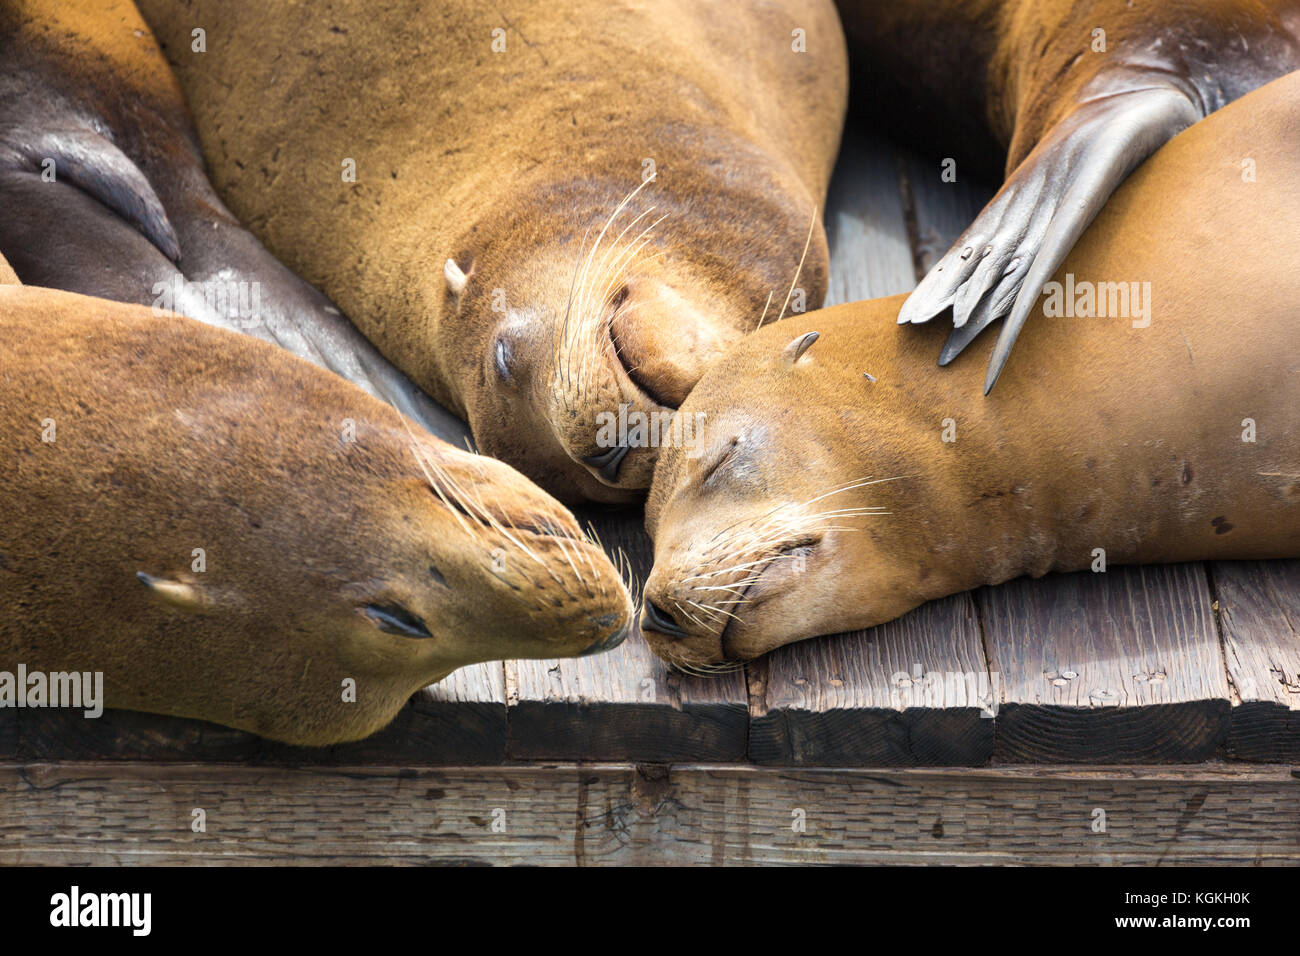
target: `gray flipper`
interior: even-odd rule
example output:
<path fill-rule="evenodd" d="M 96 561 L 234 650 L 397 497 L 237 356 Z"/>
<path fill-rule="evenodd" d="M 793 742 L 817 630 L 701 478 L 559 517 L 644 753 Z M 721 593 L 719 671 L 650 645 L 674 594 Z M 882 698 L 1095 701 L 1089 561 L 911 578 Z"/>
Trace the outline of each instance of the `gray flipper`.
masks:
<path fill-rule="evenodd" d="M 7 130 L 0 146 L 0 169 L 16 172 L 29 171 L 44 185 L 53 186 L 60 182 L 71 183 L 113 211 L 136 228 L 173 263 L 180 259 L 181 249 L 164 207 L 148 181 L 135 164 L 108 138 L 90 129 L 67 128 L 41 131 Z M 41 178 L 47 168 L 53 172 L 53 182 Z"/>
<path fill-rule="evenodd" d="M 1048 281 L 1120 183 L 1147 157 L 1202 115 L 1199 107 L 1182 91 L 1170 85 L 1155 85 L 1095 99 L 1077 109 L 1034 149 L 971 226 L 920 283 L 899 312 L 898 323 L 924 323 L 952 306 L 954 330 L 941 353 L 940 364 L 947 364 L 989 324 L 1010 312 L 994 351 L 984 389 L 987 395 L 1003 368 L 1015 340 Z"/>

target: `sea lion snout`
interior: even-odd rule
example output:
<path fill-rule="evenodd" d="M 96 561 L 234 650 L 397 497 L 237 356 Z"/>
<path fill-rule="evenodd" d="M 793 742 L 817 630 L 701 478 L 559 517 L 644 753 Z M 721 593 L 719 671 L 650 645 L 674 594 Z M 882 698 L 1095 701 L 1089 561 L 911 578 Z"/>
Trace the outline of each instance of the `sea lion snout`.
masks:
<path fill-rule="evenodd" d="M 671 409 L 679 407 L 704 372 L 742 333 L 737 329 L 719 324 L 715 313 L 702 309 L 699 303 L 712 297 L 701 290 L 684 291 L 658 277 L 630 278 L 627 284 L 627 300 L 614 316 L 611 325 L 611 335 L 618 357 L 631 379 L 659 405 Z"/>

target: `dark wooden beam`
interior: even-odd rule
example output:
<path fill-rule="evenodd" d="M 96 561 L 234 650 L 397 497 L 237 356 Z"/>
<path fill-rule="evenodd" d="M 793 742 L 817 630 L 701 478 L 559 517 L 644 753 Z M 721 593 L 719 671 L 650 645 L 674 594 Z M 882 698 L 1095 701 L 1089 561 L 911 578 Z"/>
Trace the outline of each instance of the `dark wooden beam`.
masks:
<path fill-rule="evenodd" d="M 1227 742 L 1227 754 L 1235 759 L 1262 761 L 1300 761 L 1300 561 L 1217 562 L 1210 565 L 1210 581 L 1215 593 L 1223 635 L 1227 671 L 1238 700 Z"/>
<path fill-rule="evenodd" d="M 995 760 L 1010 762 L 1150 763 L 1199 761 L 1214 757 L 1226 739 L 1232 706 L 1203 567 L 1197 564 L 1111 568 L 1103 573 L 1084 572 L 1018 580 L 976 592 L 993 673 L 999 674 L 1003 701 L 999 711 Z"/>
<path fill-rule="evenodd" d="M 1287 768 L 1210 765 L 1169 768 L 782 770 L 747 767 L 590 765 L 423 769 L 380 767 L 306 769 L 166 763 L 99 762 L 55 764 L 0 763 L 0 865 L 39 864 L 83 865 L 473 863 L 506 864 L 769 864 L 773 863 L 904 864 L 1291 864 L 1300 863 L 1300 783 Z M 196 808 L 205 812 L 205 832 L 192 830 Z"/>

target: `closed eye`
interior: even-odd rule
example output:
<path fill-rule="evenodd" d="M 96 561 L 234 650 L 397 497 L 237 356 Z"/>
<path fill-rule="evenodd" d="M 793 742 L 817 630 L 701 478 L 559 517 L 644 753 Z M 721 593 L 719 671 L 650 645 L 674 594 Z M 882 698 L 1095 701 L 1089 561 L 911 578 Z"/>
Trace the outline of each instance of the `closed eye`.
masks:
<path fill-rule="evenodd" d="M 706 471 L 701 481 L 702 485 L 708 485 L 709 483 L 724 465 L 728 464 L 734 457 L 740 442 L 740 437 L 736 437 L 725 447 L 720 452 Z"/>
<path fill-rule="evenodd" d="M 510 382 L 513 377 L 513 353 L 510 344 L 503 338 L 498 338 L 494 348 L 494 357 L 497 374 L 503 381 Z"/>
<path fill-rule="evenodd" d="M 433 636 L 423 620 L 402 606 L 395 604 L 371 604 L 363 608 L 362 612 L 383 632 L 400 636 L 416 638 L 428 638 Z"/>

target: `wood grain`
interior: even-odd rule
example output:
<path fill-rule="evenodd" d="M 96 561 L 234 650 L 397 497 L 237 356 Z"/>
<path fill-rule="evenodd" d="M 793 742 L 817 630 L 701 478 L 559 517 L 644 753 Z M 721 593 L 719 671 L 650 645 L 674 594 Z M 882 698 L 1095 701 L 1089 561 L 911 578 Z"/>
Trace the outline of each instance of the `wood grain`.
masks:
<path fill-rule="evenodd" d="M 667 761 L 741 760 L 745 757 L 748 728 L 748 702 L 742 674 L 735 673 L 708 680 L 670 671 L 650 650 L 636 626 L 625 643 L 613 651 L 591 657 L 548 661 L 512 661 L 507 664 L 510 735 L 508 754 L 512 759 L 562 759 Z M 640 511 L 616 511 L 592 508 L 578 512 L 582 523 L 590 521 L 609 550 L 622 549 L 630 561 L 637 594 L 653 562 L 651 544 L 642 527 Z"/>
<path fill-rule="evenodd" d="M 1238 699 L 1227 741 L 1227 752 L 1232 758 L 1262 761 L 1300 761 L 1300 560 L 1245 562 L 1216 562 L 1209 565 L 1211 582 L 1217 599 L 1228 675 Z"/>
<path fill-rule="evenodd" d="M 800 863 L 875 864 L 1292 864 L 1300 860 L 1300 784 L 1285 767 L 1200 766 L 1159 769 L 780 770 L 745 767 L 638 768 L 624 765 L 423 769 L 285 768 L 149 763 L 9 764 L 0 764 L 0 864 L 234 864 L 749 864 Z M 206 812 L 206 832 L 190 829 L 196 807 Z"/>
<path fill-rule="evenodd" d="M 913 288 L 916 281 L 893 145 L 884 140 L 869 138 L 847 129 L 829 190 L 825 220 L 830 251 L 830 280 L 825 306 L 896 294 Z"/>
<path fill-rule="evenodd" d="M 900 149 L 898 155 L 899 177 L 918 281 L 948 250 L 972 222 L 997 189 L 993 184 L 970 178 L 959 167 L 955 182 L 943 182 L 942 158 L 925 156 L 911 150 Z"/>
<path fill-rule="evenodd" d="M 840 766 L 920 765 L 977 765 L 988 761 L 993 752 L 996 705 L 970 596 L 964 594 L 927 604 L 900 619 L 870 630 L 801 642 L 771 655 L 764 686 L 756 689 L 750 739 L 750 758 L 759 764 Z"/>
<path fill-rule="evenodd" d="M 1200 564 L 1112 567 L 1104 573 L 1080 572 L 1037 580 L 1021 579 L 976 592 L 993 671 L 1000 674 L 1001 700 L 994 759 L 1010 762 L 1186 762 L 1212 758 L 1227 736 L 1232 705 L 1203 568 Z"/>

